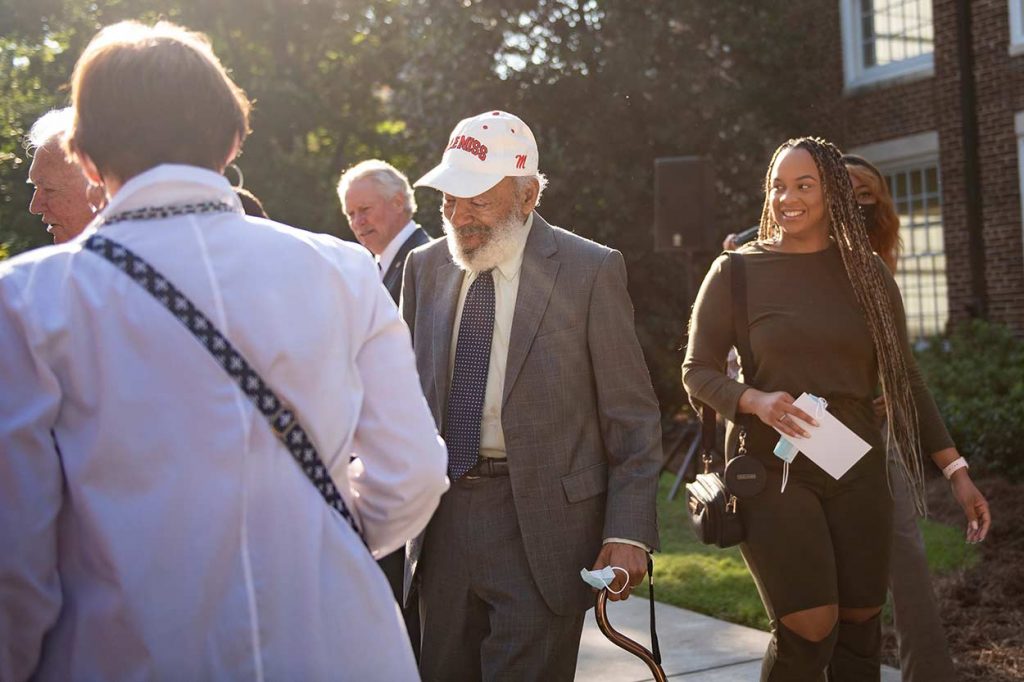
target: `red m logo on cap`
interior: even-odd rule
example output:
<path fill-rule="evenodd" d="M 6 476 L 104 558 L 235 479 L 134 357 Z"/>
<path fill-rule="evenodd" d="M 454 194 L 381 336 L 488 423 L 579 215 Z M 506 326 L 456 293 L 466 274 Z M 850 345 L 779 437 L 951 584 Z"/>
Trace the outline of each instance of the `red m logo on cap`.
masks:
<path fill-rule="evenodd" d="M 527 155 L 516 155 L 516 169 L 525 169 L 526 162 L 527 158 Z"/>

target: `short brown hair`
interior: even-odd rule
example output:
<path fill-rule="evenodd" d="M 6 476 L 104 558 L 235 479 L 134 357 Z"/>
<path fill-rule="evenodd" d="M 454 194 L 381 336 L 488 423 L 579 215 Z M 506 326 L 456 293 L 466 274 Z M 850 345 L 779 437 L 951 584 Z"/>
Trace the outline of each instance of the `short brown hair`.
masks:
<path fill-rule="evenodd" d="M 220 171 L 236 141 L 242 143 L 249 131 L 250 102 L 243 91 L 232 81 L 204 35 L 165 21 L 149 26 L 131 20 L 105 27 L 92 39 L 75 66 L 72 81 L 73 124 L 65 142 L 69 153 L 88 156 L 103 174 L 110 174 L 123 182 L 161 163 L 175 163 L 193 165 Z"/>

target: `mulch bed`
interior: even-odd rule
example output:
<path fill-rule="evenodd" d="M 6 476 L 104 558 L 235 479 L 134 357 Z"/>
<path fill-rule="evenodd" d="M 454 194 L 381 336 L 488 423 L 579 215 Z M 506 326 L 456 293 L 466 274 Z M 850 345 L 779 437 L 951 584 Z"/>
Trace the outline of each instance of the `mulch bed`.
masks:
<path fill-rule="evenodd" d="M 1024 484 L 1012 484 L 1000 479 L 990 478 L 976 481 L 979 488 L 987 497 L 993 514 L 993 525 L 987 538 L 980 546 L 981 559 L 973 568 L 934 578 L 934 585 L 951 650 L 960 680 L 983 682 L 1018 682 L 1024 678 Z M 939 479 L 931 482 L 928 490 L 930 515 L 934 520 L 960 527 L 964 526 L 963 513 L 950 494 L 946 481 Z M 884 632 L 883 657 L 888 664 L 898 667 L 894 632 L 887 626 Z"/>

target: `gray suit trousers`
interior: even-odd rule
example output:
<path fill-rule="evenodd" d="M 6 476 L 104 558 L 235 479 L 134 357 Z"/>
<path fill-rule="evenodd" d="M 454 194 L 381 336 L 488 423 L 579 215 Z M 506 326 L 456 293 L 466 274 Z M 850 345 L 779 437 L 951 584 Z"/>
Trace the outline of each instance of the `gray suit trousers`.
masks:
<path fill-rule="evenodd" d="M 453 483 L 430 523 L 418 571 L 422 574 L 420 609 L 423 635 L 419 669 L 424 682 L 470 682 L 477 680 L 568 682 L 573 681 L 585 611 L 561 617 L 550 610 L 532 577 L 515 512 L 510 478 L 506 477 L 466 479 Z"/>

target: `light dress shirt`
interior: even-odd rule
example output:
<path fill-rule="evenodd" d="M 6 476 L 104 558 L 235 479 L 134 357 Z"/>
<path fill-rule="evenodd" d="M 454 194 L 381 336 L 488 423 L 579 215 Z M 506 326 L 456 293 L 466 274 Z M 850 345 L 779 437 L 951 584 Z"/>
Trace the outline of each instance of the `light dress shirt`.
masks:
<path fill-rule="evenodd" d="M 403 228 L 388 244 L 382 253 L 376 258 L 379 268 L 382 282 L 400 248 L 412 235 L 417 226 L 415 222 L 410 220 Z"/>
<path fill-rule="evenodd" d="M 515 248 L 507 259 L 499 264 L 489 273 L 465 272 L 460 290 L 452 336 L 449 363 L 449 379 L 453 375 L 457 342 L 463 308 L 469 287 L 478 276 L 493 276 L 495 295 L 495 316 L 481 424 L 481 456 L 492 458 L 506 458 L 506 449 L 501 422 L 502 395 L 512 326 L 526 241 L 533 223 L 533 216 L 531 212 L 522 230 L 518 233 Z"/>
<path fill-rule="evenodd" d="M 506 260 L 498 264 L 489 274 L 493 277 L 495 286 L 495 318 L 481 424 L 480 453 L 482 457 L 502 459 L 507 455 L 501 420 L 502 399 L 509 346 L 526 242 L 533 224 L 533 213 L 531 213 L 517 241 L 516 248 Z M 449 363 L 449 380 L 453 374 L 457 342 L 463 308 L 469 287 L 475 279 L 484 273 L 465 272 L 460 290 L 452 336 Z M 647 545 L 632 540 L 620 538 L 605 538 L 604 543 L 615 542 L 629 544 L 650 551 Z"/>
<path fill-rule="evenodd" d="M 94 226 L 73 242 L 32 251 L 0 264 L 0 616 L 0 680 L 87 680 L 199 679 L 418 680 L 401 617 L 384 576 L 356 533 L 322 498 L 249 400 L 190 332 L 144 289 L 98 255 L 82 249 Z M 144 257 L 199 307 L 297 413 L 377 557 L 389 554 L 424 528 L 446 487 L 446 454 L 419 386 L 409 334 L 365 250 L 334 238 L 231 212 L 112 223 L 98 230 Z M 132 178 L 113 197 L 104 215 L 145 207 L 221 200 L 239 206 L 224 177 L 196 167 L 163 165 Z"/>

